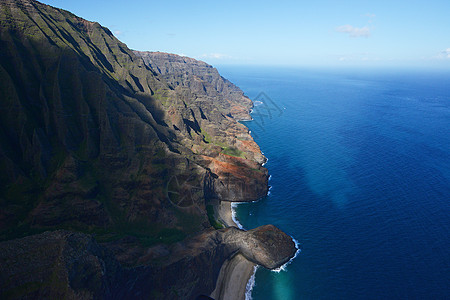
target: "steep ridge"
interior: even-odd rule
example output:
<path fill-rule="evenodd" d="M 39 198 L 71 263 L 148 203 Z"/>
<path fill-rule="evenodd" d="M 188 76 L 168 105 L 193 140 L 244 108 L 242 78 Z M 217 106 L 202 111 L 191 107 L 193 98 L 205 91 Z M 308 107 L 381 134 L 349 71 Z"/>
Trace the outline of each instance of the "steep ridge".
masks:
<path fill-rule="evenodd" d="M 212 188 L 213 197 L 228 201 L 253 201 L 267 194 L 267 170 L 259 166 L 266 160 L 259 148 L 250 135 L 248 129 L 234 120 L 250 120 L 249 111 L 253 105 L 250 99 L 246 97 L 240 89 L 221 76 L 215 68 L 201 61 L 172 54 L 157 52 L 145 52 L 133 51 L 139 56 L 171 85 L 179 98 L 183 100 L 189 106 L 201 129 L 204 141 L 208 143 L 208 147 L 194 145 L 194 152 L 201 154 L 207 166 L 217 177 Z"/>
<path fill-rule="evenodd" d="M 236 120 L 249 118 L 248 112 L 252 105 L 238 88 L 220 76 L 215 68 L 196 60 L 164 53 L 133 52 L 107 29 L 94 22 L 86 21 L 68 12 L 30 0 L 0 0 L 0 107 L 2 114 L 0 125 L 0 235 L 3 249 L 0 262 L 7 270 L 0 279 L 1 295 L 15 297 L 46 297 L 50 295 L 84 298 L 116 296 L 141 298 L 154 295 L 166 298 L 192 298 L 202 293 L 208 294 L 213 290 L 222 262 L 237 252 L 244 254 L 247 258 L 270 268 L 277 266 L 290 257 L 295 249 L 291 240 L 280 231 L 271 228 L 269 237 L 278 236 L 285 255 L 271 263 L 264 262 L 264 251 L 256 255 L 243 244 L 229 241 L 242 233 L 228 229 L 216 231 L 206 209 L 211 200 L 242 201 L 256 200 L 267 193 L 267 170 L 260 165 L 265 159 L 246 128 Z M 71 250 L 42 261 L 43 278 L 33 272 L 37 257 L 32 251 L 38 244 L 43 255 L 49 248 L 67 244 Z M 79 279 L 84 271 L 99 279 L 93 284 Z M 65 267 L 53 273 L 49 267 L 59 261 L 66 261 Z M 263 237 L 258 235 L 253 244 L 268 250 Z M 10 264 L 13 257 L 27 258 L 17 264 Z M 47 230 L 64 229 L 71 231 L 57 231 L 30 236 Z M 119 285 L 115 294 L 109 287 Z M 57 273 L 72 276 L 50 277 Z M 35 274 L 25 278 L 20 274 Z M 66 253 L 72 253 L 67 261 Z"/>
<path fill-rule="evenodd" d="M 175 136 L 168 128 L 163 119 L 164 113 L 155 100 L 155 90 L 163 88 L 169 90 L 166 83 L 159 80 L 146 65 L 121 43 L 106 29 L 97 24 L 78 18 L 67 12 L 30 1 L 2 1 L 1 30 L 1 59 L 2 103 L 1 138 L 2 186 L 3 206 L 1 219 L 3 224 L 28 223 L 31 227 L 52 226 L 66 222 L 75 227 L 94 226 L 103 228 L 120 221 L 137 221 L 144 219 L 154 222 L 167 223 L 175 217 L 171 213 L 159 214 L 162 205 L 157 202 L 163 195 L 163 191 L 154 190 L 155 186 L 164 186 L 164 177 L 171 175 L 163 168 L 155 169 L 155 165 L 176 165 L 178 160 L 186 159 L 179 154 L 186 149 L 175 140 Z M 26 205 L 18 207 L 14 201 L 18 194 L 22 196 Z M 144 178 L 143 174 L 151 175 Z"/>
<path fill-rule="evenodd" d="M 202 107 L 209 108 L 209 112 L 213 106 L 219 106 L 225 110 L 230 112 L 230 115 L 239 120 L 250 120 L 249 110 L 253 105 L 251 100 L 244 96 L 243 92 L 236 86 L 220 75 L 217 70 L 204 62 L 187 57 L 168 53 L 158 52 L 150 52 L 134 51 L 135 54 L 142 57 L 147 64 L 157 73 L 162 75 L 167 82 L 182 95 L 186 95 L 185 99 L 189 100 L 193 100 Z M 213 105 L 207 105 L 213 102 Z"/>

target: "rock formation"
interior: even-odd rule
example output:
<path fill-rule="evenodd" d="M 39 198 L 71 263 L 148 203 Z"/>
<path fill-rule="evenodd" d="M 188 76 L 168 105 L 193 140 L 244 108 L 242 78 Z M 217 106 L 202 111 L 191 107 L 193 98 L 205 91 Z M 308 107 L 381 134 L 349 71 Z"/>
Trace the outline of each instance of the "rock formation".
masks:
<path fill-rule="evenodd" d="M 203 62 L 170 54 L 131 51 L 108 30 L 97 23 L 84 20 L 66 11 L 48 6 L 32 0 L 0 0 L 0 106 L 2 114 L 0 121 L 0 237 L 2 241 L 2 270 L 8 268 L 0 282 L 2 296 L 31 298 L 63 295 L 72 298 L 145 297 L 152 295 L 167 298 L 192 298 L 199 294 L 212 292 L 222 261 L 238 252 L 255 262 L 271 268 L 292 257 L 292 246 L 284 234 L 273 227 L 266 227 L 245 233 L 236 229 L 212 230 L 206 207 L 211 199 L 231 201 L 253 201 L 267 194 L 268 172 L 261 164 L 266 160 L 246 128 L 238 120 L 248 119 L 252 103 L 241 90 L 219 75 L 217 70 Z M 244 235 L 247 243 L 236 242 Z M 50 256 L 37 262 L 45 252 Z M 63 229 L 68 231 L 41 232 Z M 42 249 L 37 254 L 31 249 Z M 113 290 L 117 283 L 122 288 Z"/>
<path fill-rule="evenodd" d="M 220 268 L 226 259 L 239 253 L 249 260 L 268 268 L 276 268 L 282 265 L 295 254 L 296 248 L 291 238 L 273 226 L 267 225 L 247 232 L 233 227 L 220 230 L 207 230 L 184 243 L 177 243 L 170 258 L 163 249 L 158 250 L 165 260 L 131 268 L 124 268 L 107 248 L 100 245 L 90 236 L 69 231 L 58 231 L 48 232 L 10 241 L 0 242 L 0 264 L 2 268 L 0 275 L 1 297 L 6 298 L 25 298 L 29 299 L 44 298 L 96 299 L 100 298 L 115 299 L 146 299 L 153 297 L 167 299 L 190 299 L 202 294 L 209 294 L 213 290 Z"/>

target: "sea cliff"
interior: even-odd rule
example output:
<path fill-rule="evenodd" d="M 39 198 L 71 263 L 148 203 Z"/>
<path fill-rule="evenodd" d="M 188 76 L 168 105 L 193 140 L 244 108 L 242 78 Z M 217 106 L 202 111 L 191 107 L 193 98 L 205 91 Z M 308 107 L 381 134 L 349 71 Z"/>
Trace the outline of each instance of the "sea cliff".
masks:
<path fill-rule="evenodd" d="M 295 248 L 289 236 L 271 225 L 246 232 L 233 227 L 220 229 L 213 207 L 222 201 L 254 201 L 267 194 L 268 171 L 261 164 L 266 160 L 246 128 L 238 120 L 248 120 L 252 103 L 239 88 L 219 75 L 215 68 L 195 59 L 165 53 L 132 51 L 106 28 L 65 11 L 30 0 L 0 0 L 0 93 L 2 116 L 0 120 L 0 261 L 3 272 L 0 276 L 0 294 L 2 298 L 132 298 L 191 299 L 213 293 L 223 263 L 238 254 L 255 263 L 274 269 L 294 256 Z"/>

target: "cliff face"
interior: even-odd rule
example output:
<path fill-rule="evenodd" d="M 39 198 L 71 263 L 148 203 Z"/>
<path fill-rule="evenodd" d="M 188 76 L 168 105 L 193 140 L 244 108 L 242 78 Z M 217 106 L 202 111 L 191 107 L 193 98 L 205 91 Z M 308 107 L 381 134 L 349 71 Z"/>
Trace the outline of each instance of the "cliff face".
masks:
<path fill-rule="evenodd" d="M 146 63 L 166 80 L 180 95 L 184 95 L 187 101 L 194 100 L 201 108 L 211 112 L 213 107 L 220 107 L 225 111 L 229 111 L 229 115 L 239 120 L 251 120 L 249 113 L 249 109 L 253 107 L 252 101 L 248 98 L 244 96 L 243 92 L 236 86 L 220 75 L 217 70 L 204 62 L 196 60 L 192 58 L 167 53 L 157 52 L 148 52 L 134 51 L 135 54 L 143 58 Z"/>
<path fill-rule="evenodd" d="M 2 265 L 15 255 L 10 243 L 27 244 L 30 250 L 42 244 L 42 249 L 53 243 L 54 258 L 42 262 L 42 268 L 63 259 L 58 249 L 68 249 L 80 257 L 83 268 L 67 262 L 63 269 L 55 271 L 63 284 L 69 283 L 72 289 L 61 292 L 68 297 L 79 297 L 86 288 L 87 298 L 112 293 L 109 287 L 115 279 L 125 284 L 127 280 L 142 281 L 142 285 L 125 293 L 153 292 L 143 283 L 162 274 L 170 279 L 186 276 L 184 283 L 177 286 L 188 297 L 195 296 L 201 286 L 213 289 L 221 262 L 234 252 L 242 252 L 244 248 L 215 243 L 204 232 L 212 232 L 206 209 L 209 200 L 246 201 L 258 199 L 267 193 L 267 170 L 260 165 L 265 159 L 245 127 L 236 120 L 249 119 L 248 112 L 252 105 L 239 88 L 220 76 L 215 68 L 197 60 L 164 53 L 134 52 L 114 37 L 108 29 L 75 16 L 71 13 L 30 0 L 0 0 L 0 106 L 2 113 L 0 122 L 0 240 L 10 240 L 49 230 L 68 229 L 72 232 L 57 232 L 3 243 L 6 250 Z M 193 249 L 191 241 L 203 236 L 210 248 L 196 248 L 198 261 L 190 261 L 181 249 Z M 75 273 L 87 271 L 95 277 L 95 287 L 83 287 L 90 282 L 79 282 Z M 164 296 L 171 295 L 170 289 L 156 284 L 153 289 Z M 198 264 L 191 274 L 178 274 L 177 269 Z M 12 264 L 10 276 L 22 268 L 31 272 L 30 266 Z M 38 285 L 39 296 L 53 295 L 46 286 Z M 113 275 L 103 275 L 96 266 L 107 266 Z M 40 256 L 24 250 L 31 263 Z M 12 285 L 11 278 L 3 278 L 0 287 Z M 44 281 L 32 277 L 26 284 Z M 217 262 L 218 266 L 209 264 L 208 259 Z M 4 293 L 12 293 L 18 289 L 12 288 Z M 95 235 L 95 241 L 84 233 Z M 81 291 L 74 288 L 79 283 Z"/>
<path fill-rule="evenodd" d="M 24 231 L 62 225 L 85 230 L 89 228 L 103 229 L 123 223 L 141 221 L 176 226 L 174 212 L 165 208 L 163 187 L 171 175 L 170 166 L 180 166 L 180 161 L 185 162 L 189 151 L 180 144 L 175 135 L 165 122 L 165 113 L 160 104 L 156 90 L 170 90 L 167 84 L 158 78 L 150 68 L 112 35 L 110 31 L 96 23 L 88 22 L 69 13 L 32 1 L 2 1 L 0 20 L 1 53 L 0 64 L 2 111 L 0 141 L 2 207 L 0 217 L 3 238 L 10 233 L 4 227 L 16 228 L 20 223 Z M 187 166 L 179 172 L 190 172 L 196 166 Z"/>
<path fill-rule="evenodd" d="M 215 69 L 205 63 L 183 58 L 172 55 L 146 53 L 144 59 L 136 55 L 99 24 L 86 21 L 65 11 L 52 8 L 33 1 L 2 1 L 1 30 L 1 63 L 0 67 L 2 108 L 0 139 L 2 209 L 0 214 L 1 234 L 5 237 L 10 235 L 6 227 L 14 228 L 20 223 L 25 231 L 61 225 L 81 229 L 94 228 L 101 229 L 115 227 L 131 222 L 153 224 L 174 229 L 175 238 L 200 230 L 206 222 L 204 196 L 238 201 L 232 190 L 243 196 L 240 200 L 255 200 L 266 193 L 267 171 L 257 164 L 264 159 L 246 129 L 232 117 L 232 111 L 239 111 L 241 115 L 247 114 L 252 102 L 236 87 L 220 77 Z M 166 66 L 163 73 L 159 67 L 149 65 L 147 57 L 158 57 L 157 62 Z M 179 206 L 189 208 L 181 212 L 198 220 L 185 223 L 179 213 Z M 190 197 L 182 202 L 172 196 L 188 192 Z M 177 88 L 173 82 L 180 74 L 186 74 Z M 145 232 L 157 238 L 159 232 Z M 23 198 L 22 205 L 17 205 L 17 197 Z M 250 183 L 259 188 L 249 190 Z"/>
<path fill-rule="evenodd" d="M 195 122 L 199 124 L 203 140 L 207 144 L 193 145 L 193 151 L 200 155 L 204 165 L 214 174 L 209 179 L 208 194 L 212 197 L 228 201 L 250 201 L 255 200 L 267 194 L 267 170 L 260 166 L 265 160 L 258 146 L 253 140 L 245 126 L 236 122 L 236 120 L 250 120 L 249 111 L 252 106 L 251 100 L 244 96 L 240 89 L 221 76 L 215 68 L 203 62 L 191 58 L 159 52 L 145 52 L 133 51 L 139 56 L 156 72 L 163 77 L 174 90 L 178 98 L 182 100 L 189 107 Z M 179 119 L 174 125 L 178 128 L 185 128 Z M 183 112 L 183 107 L 177 108 Z"/>
<path fill-rule="evenodd" d="M 10 241 L 0 242 L 0 264 L 2 268 L 0 275 L 0 294 L 1 298 L 42 299 L 97 299 L 101 298 L 110 299 L 190 299 L 203 294 L 210 294 L 213 290 L 221 267 L 226 259 L 240 252 L 247 259 L 268 268 L 276 268 L 287 262 L 294 255 L 296 250 L 292 239 L 273 226 L 268 225 L 246 232 L 233 227 L 220 230 L 206 230 L 185 243 L 177 244 L 171 256 L 159 249 L 160 255 L 166 256 L 163 264 L 161 261 L 132 268 L 124 268 L 107 248 L 100 245 L 90 236 L 63 230 L 44 233 Z"/>

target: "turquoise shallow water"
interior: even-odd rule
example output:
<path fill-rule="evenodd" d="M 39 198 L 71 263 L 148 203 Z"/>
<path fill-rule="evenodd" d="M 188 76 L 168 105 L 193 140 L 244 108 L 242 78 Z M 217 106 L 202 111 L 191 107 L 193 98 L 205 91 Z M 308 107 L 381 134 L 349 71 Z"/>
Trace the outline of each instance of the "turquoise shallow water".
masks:
<path fill-rule="evenodd" d="M 269 160 L 266 166 L 272 176 L 270 194 L 256 203 L 238 205 L 236 216 L 245 228 L 253 228 L 271 222 L 301 242 L 302 251 L 285 272 L 276 273 L 259 268 L 256 274 L 256 284 L 252 292 L 253 299 L 450 299 L 450 73 L 402 71 L 338 71 L 235 67 L 220 67 L 221 74 L 239 86 L 252 99 L 258 98 L 262 103 L 255 107 L 252 122 L 246 122 L 258 144 Z"/>

